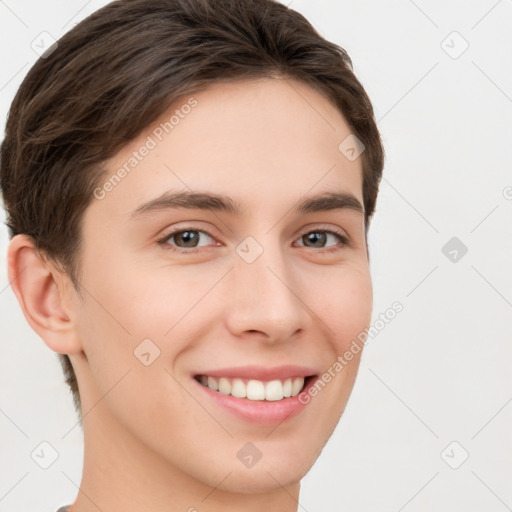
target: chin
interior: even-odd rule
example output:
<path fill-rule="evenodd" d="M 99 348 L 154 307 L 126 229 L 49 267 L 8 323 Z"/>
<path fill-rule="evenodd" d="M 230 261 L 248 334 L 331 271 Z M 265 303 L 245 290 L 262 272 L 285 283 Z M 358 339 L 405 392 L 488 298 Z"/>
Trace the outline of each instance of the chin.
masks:
<path fill-rule="evenodd" d="M 278 490 L 291 485 L 298 484 L 310 468 L 301 468 L 295 467 L 292 469 L 275 466 L 262 466 L 258 469 L 255 467 L 248 469 L 237 469 L 231 473 L 229 477 L 218 487 L 223 490 L 245 494 L 260 493 L 267 493 Z"/>
<path fill-rule="evenodd" d="M 270 451 L 252 466 L 247 468 L 238 460 L 234 463 L 223 465 L 222 469 L 217 467 L 215 478 L 210 475 L 209 480 L 213 480 L 210 484 L 227 491 L 247 494 L 254 493 L 266 493 L 281 489 L 290 485 L 299 484 L 301 480 L 312 467 L 317 457 L 313 448 L 299 451 L 297 450 L 293 453 L 285 451 Z M 217 484 L 225 478 L 221 485 Z M 229 477 L 225 477 L 229 473 Z"/>

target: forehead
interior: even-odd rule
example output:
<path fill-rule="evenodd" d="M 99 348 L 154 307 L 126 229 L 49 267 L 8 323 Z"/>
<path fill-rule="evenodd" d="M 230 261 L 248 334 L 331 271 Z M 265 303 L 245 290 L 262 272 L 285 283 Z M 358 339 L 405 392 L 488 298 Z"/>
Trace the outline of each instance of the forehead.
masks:
<path fill-rule="evenodd" d="M 105 164 L 106 172 L 100 186 L 110 180 L 111 185 L 101 204 L 101 208 L 128 215 L 142 203 L 168 190 L 188 190 L 209 191 L 232 197 L 244 207 L 261 206 L 263 200 L 282 203 L 297 200 L 302 196 L 326 191 L 349 192 L 362 203 L 362 171 L 361 158 L 349 161 L 339 149 L 340 143 L 350 135 L 350 128 L 340 111 L 318 92 L 299 81 L 287 79 L 258 79 L 216 83 L 199 92 L 182 96 L 153 123 Z"/>

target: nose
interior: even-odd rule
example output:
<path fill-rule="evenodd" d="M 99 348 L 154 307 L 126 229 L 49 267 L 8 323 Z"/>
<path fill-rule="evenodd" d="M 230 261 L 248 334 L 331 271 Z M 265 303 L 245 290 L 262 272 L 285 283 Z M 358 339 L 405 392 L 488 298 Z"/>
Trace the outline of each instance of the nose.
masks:
<path fill-rule="evenodd" d="M 235 337 L 259 336 L 270 344 L 288 340 L 305 328 L 310 318 L 310 314 L 302 296 L 304 291 L 291 266 L 286 262 L 286 256 L 276 242 L 275 246 L 268 244 L 254 261 L 245 257 L 243 251 L 234 255 L 234 266 L 228 277 L 229 296 L 224 311 L 228 329 Z M 256 250 L 253 246 L 249 250 Z"/>

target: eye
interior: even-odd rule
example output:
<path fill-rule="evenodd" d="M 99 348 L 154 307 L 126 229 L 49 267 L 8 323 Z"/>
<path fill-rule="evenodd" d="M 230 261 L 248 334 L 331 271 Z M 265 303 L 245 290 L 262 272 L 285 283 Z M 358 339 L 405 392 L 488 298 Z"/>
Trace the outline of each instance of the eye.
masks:
<path fill-rule="evenodd" d="M 187 254 L 192 254 L 198 252 L 202 246 L 199 243 L 202 235 L 214 241 L 213 237 L 204 231 L 188 227 L 190 228 L 180 229 L 167 234 L 157 242 L 166 249 Z M 324 249 L 317 251 L 322 253 L 333 252 L 340 250 L 349 244 L 349 240 L 343 233 L 332 230 L 317 229 L 307 232 L 297 239 L 314 245 L 300 245 L 303 247 L 309 247 L 315 249 Z M 324 247 L 330 238 L 335 240 L 334 245 Z M 220 245 L 215 242 L 215 245 Z"/>
<path fill-rule="evenodd" d="M 299 240 L 314 244 L 314 245 L 308 247 L 324 249 L 318 252 L 334 252 L 348 245 L 348 240 L 346 236 L 340 232 L 320 229 L 318 230 L 310 231 L 302 235 Z M 329 238 L 339 241 L 325 249 L 324 248 Z"/>
<path fill-rule="evenodd" d="M 193 253 L 198 251 L 196 250 L 202 246 L 198 245 L 201 237 L 200 234 L 204 235 L 208 238 L 213 239 L 209 234 L 201 230 L 190 228 L 177 230 L 167 235 L 158 241 L 166 248 L 180 252 L 187 253 Z M 170 243 L 171 240 L 175 240 L 173 244 Z M 173 245 L 177 243 L 177 247 Z"/>

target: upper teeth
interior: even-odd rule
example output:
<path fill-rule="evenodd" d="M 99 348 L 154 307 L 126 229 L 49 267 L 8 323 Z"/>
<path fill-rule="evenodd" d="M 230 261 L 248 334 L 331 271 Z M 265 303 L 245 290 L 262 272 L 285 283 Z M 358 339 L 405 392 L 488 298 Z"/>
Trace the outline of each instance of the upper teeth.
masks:
<path fill-rule="evenodd" d="M 239 378 L 228 378 L 222 377 L 218 379 L 214 377 L 201 375 L 200 382 L 211 389 L 222 393 L 226 395 L 231 395 L 238 398 L 246 398 L 250 400 L 264 400 L 273 401 L 282 400 L 283 398 L 297 395 L 302 389 L 304 385 L 304 377 L 289 378 L 282 381 L 281 380 L 263 381 L 253 379 L 246 381 Z"/>

